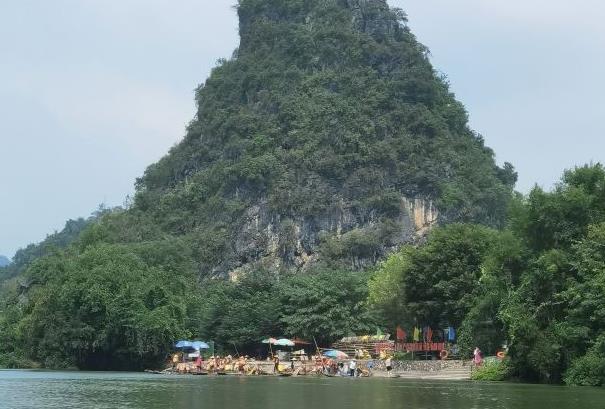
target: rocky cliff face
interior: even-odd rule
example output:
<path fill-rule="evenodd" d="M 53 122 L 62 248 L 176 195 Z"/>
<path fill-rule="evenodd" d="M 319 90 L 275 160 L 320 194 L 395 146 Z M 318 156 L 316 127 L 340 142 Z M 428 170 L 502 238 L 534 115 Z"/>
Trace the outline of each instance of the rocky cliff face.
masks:
<path fill-rule="evenodd" d="M 229 270 L 229 276 L 234 279 L 251 268 L 264 267 L 272 270 L 293 269 L 304 270 L 315 265 L 321 260 L 321 248 L 325 238 L 330 237 L 338 241 L 352 232 L 372 237 L 383 222 L 379 218 L 370 216 L 363 219 L 357 216 L 352 208 L 341 202 L 342 207 L 316 217 L 304 217 L 282 219 L 281 215 L 272 213 L 267 203 L 264 202 L 253 206 L 246 211 L 242 224 L 236 234 L 236 240 L 234 248 L 234 259 L 240 262 L 220 266 L 214 271 Z M 375 250 L 375 254 L 369 257 L 357 257 L 353 254 L 345 259 L 344 267 L 360 268 L 367 267 L 376 262 L 378 257 L 403 244 L 416 242 L 422 239 L 439 220 L 439 213 L 431 200 L 421 198 L 409 199 L 401 196 L 401 215 L 395 219 L 388 243 L 381 243 Z"/>
<path fill-rule="evenodd" d="M 187 130 L 186 138 L 158 163 L 151 166 L 137 184 L 138 190 L 133 212 L 152 218 L 163 233 L 190 237 L 195 244 L 202 275 L 236 276 L 255 268 L 304 271 L 315 266 L 327 265 L 333 268 L 365 268 L 402 243 L 418 241 L 436 223 L 462 221 L 499 225 L 516 178 L 511 166 L 499 168 L 481 138 L 468 128 L 466 112 L 431 66 L 426 48 L 416 41 L 401 10 L 389 8 L 385 0 L 240 0 L 238 8 L 241 42 L 232 59 L 221 62 L 197 92 L 198 113 Z"/>

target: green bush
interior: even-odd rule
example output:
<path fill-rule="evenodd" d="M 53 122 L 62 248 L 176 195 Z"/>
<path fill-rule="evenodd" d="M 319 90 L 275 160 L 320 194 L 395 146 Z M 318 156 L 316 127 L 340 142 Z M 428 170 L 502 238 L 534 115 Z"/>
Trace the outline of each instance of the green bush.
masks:
<path fill-rule="evenodd" d="M 573 361 L 571 366 L 565 375 L 564 382 L 569 385 L 582 386 L 601 386 L 605 385 L 605 356 L 590 351 L 589 353 Z"/>
<path fill-rule="evenodd" d="M 13 352 L 5 354 L 0 354 L 0 368 L 15 369 L 35 369 L 40 368 L 40 364 L 34 361 L 25 358 L 21 355 Z"/>
<path fill-rule="evenodd" d="M 511 370 L 508 361 L 490 360 L 486 360 L 483 365 L 474 369 L 471 376 L 471 380 L 482 381 L 502 381 L 507 379 L 510 375 Z"/>

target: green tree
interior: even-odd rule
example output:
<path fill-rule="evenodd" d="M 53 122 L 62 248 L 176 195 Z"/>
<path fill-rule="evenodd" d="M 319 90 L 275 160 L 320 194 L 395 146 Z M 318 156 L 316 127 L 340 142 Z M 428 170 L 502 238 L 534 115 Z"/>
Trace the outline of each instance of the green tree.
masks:
<path fill-rule="evenodd" d="M 316 339 L 321 345 L 328 345 L 344 336 L 371 333 L 375 330 L 375 319 L 368 310 L 367 305 L 368 290 L 367 285 L 367 274 L 341 271 L 326 271 L 307 275 L 293 276 L 281 283 L 280 287 L 281 301 L 281 323 L 284 328 L 286 335 L 300 337 L 309 340 Z"/>
<path fill-rule="evenodd" d="M 31 291 L 26 316 L 19 322 L 18 327 L 27 357 L 48 367 L 66 367 L 73 366 L 92 369 L 137 369 L 157 365 L 164 359 L 174 340 L 192 334 L 186 324 L 187 303 L 192 301 L 192 276 L 174 271 L 174 259 L 183 257 L 172 245 L 156 246 L 152 249 L 147 246 L 102 245 L 68 258 L 59 255 L 39 260 L 28 272 L 34 282 L 46 282 Z M 149 254 L 160 254 L 164 262 L 149 264 Z"/>
<path fill-rule="evenodd" d="M 513 292 L 504 300 L 500 313 L 511 342 L 510 354 L 515 372 L 523 378 L 556 382 L 561 380 L 569 367 L 574 368 L 574 374 L 567 377 L 568 382 L 576 382 L 580 377 L 580 368 L 585 371 L 587 362 L 596 362 L 592 347 L 602 334 L 603 328 L 597 323 L 603 289 L 599 284 L 602 267 L 602 255 L 603 237 L 601 224 L 605 221 L 603 198 L 605 182 L 605 171 L 600 164 L 582 166 L 565 172 L 560 184 L 550 193 L 535 188 L 526 199 L 523 210 L 518 207 L 510 224 L 519 237 L 527 243 L 526 266 Z M 592 355 L 582 358 L 589 350 Z"/>
<path fill-rule="evenodd" d="M 473 306 L 480 292 L 481 266 L 488 251 L 497 239 L 497 232 L 485 227 L 473 225 L 453 224 L 431 232 L 425 245 L 418 247 L 406 246 L 398 253 L 392 256 L 379 268 L 370 285 L 370 299 L 392 325 L 399 323 L 409 326 L 416 325 L 430 325 L 436 328 L 451 325 L 458 327 Z M 399 302 L 405 303 L 405 308 L 401 310 L 392 307 Z"/>

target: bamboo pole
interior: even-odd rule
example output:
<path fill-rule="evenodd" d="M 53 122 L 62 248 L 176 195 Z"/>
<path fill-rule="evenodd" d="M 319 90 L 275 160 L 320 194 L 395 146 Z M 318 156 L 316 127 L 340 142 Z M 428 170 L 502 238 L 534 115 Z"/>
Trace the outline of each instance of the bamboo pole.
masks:
<path fill-rule="evenodd" d="M 320 359 L 321 359 L 322 366 L 322 370 L 325 374 L 325 368 L 321 354 L 321 352 L 316 341 L 315 337 L 313 336 L 314 343 L 316 347 L 316 349 Z"/>

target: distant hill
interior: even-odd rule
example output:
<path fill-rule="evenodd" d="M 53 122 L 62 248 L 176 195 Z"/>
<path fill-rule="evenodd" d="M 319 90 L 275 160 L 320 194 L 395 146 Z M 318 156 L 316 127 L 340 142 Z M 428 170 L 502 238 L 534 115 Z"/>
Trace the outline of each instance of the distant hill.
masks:
<path fill-rule="evenodd" d="M 105 210 L 100 210 L 87 219 L 81 218 L 74 220 L 68 220 L 62 230 L 49 235 L 39 243 L 31 244 L 24 248 L 17 251 L 13 258 L 12 262 L 4 256 L 0 256 L 0 282 L 13 277 L 24 271 L 36 260 L 45 256 L 58 249 L 63 249 L 73 242 L 87 226 L 93 222 Z"/>

